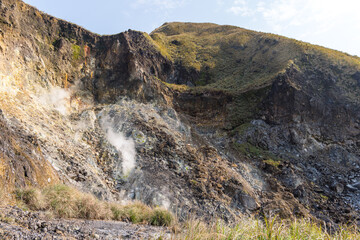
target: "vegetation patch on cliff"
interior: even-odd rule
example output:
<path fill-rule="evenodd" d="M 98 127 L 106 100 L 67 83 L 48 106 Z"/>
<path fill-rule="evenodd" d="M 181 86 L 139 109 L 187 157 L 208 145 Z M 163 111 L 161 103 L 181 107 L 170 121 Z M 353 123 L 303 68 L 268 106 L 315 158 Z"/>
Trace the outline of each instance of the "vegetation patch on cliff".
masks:
<path fill-rule="evenodd" d="M 84 57 L 84 51 L 79 45 L 73 44 L 72 43 L 73 59 L 74 60 L 76 61 Z"/>

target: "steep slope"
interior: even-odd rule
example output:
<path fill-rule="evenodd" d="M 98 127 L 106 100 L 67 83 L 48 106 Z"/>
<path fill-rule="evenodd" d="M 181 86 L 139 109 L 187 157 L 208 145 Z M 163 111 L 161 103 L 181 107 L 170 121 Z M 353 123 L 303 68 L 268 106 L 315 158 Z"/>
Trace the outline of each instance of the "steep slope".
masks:
<path fill-rule="evenodd" d="M 169 23 L 154 31 L 151 35 L 131 30 L 112 36 L 101 36 L 87 31 L 78 26 L 49 16 L 18 0 L 5 0 L 1 2 L 0 75 L 0 102 L 1 150 L 0 177 L 2 190 L 10 194 L 14 188 L 30 185 L 44 185 L 63 182 L 93 193 L 104 200 L 136 199 L 152 205 L 162 205 L 184 218 L 192 214 L 207 217 L 219 217 L 231 221 L 243 215 L 277 214 L 282 217 L 313 216 L 331 223 L 347 222 L 358 218 L 359 176 L 356 169 L 360 167 L 359 156 L 359 59 L 342 53 L 274 35 L 253 32 L 235 27 L 211 24 Z"/>
<path fill-rule="evenodd" d="M 91 147 L 85 142 L 91 139 L 91 134 L 85 139 L 86 130 L 91 130 L 96 127 L 100 129 L 99 124 L 95 125 L 96 115 L 92 109 L 97 101 L 107 101 L 116 102 L 122 92 L 141 101 L 147 98 L 154 98 L 159 91 L 156 87 L 159 83 L 152 84 L 150 79 L 146 79 L 142 73 L 141 67 L 156 68 L 156 63 L 151 64 L 151 60 L 141 61 L 135 59 L 132 44 L 136 44 L 140 41 L 144 41 L 144 55 L 152 53 L 154 59 L 159 55 L 152 45 L 146 42 L 144 35 L 138 32 L 129 32 L 109 37 L 101 37 L 77 26 L 44 14 L 20 1 L 1 1 L 1 24 L 2 36 L 0 41 L 1 47 L 1 107 L 5 124 L 13 126 L 9 133 L 15 132 L 11 142 L 18 142 L 19 146 L 26 154 L 25 162 L 34 159 L 43 159 L 41 164 L 24 163 L 24 170 L 28 166 L 38 165 L 39 171 L 49 172 L 43 167 L 50 162 L 54 170 L 51 178 L 46 177 L 45 182 L 33 176 L 34 167 L 25 171 L 15 171 L 9 166 L 4 167 L 9 184 L 4 186 L 10 190 L 30 183 L 42 185 L 52 183 L 49 179 L 56 179 L 58 173 L 63 181 L 77 182 L 84 183 L 87 189 L 91 189 L 90 185 L 94 186 L 93 191 L 106 198 L 111 198 L 111 193 L 105 182 L 106 177 L 98 167 L 96 161 L 101 161 L 98 153 L 94 152 L 95 146 Z M 6 138 L 2 142 L 2 151 L 6 157 L 13 154 Z M 25 138 L 34 139 L 34 152 L 26 143 Z M 114 84 L 114 78 L 118 78 L 130 81 L 119 81 Z M 18 157 L 13 156 L 11 160 L 19 162 Z M 26 180 L 18 182 L 25 177 Z M 16 131 L 21 133 L 16 135 Z"/>

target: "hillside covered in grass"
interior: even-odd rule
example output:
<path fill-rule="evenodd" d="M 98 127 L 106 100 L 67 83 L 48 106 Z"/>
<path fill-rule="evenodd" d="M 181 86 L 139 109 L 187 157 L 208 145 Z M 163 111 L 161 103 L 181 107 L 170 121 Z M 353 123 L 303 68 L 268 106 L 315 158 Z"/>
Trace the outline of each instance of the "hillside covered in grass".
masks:
<path fill-rule="evenodd" d="M 155 40 L 164 55 L 191 72 L 196 72 L 195 76 L 190 81 L 190 85 L 201 86 L 229 91 L 233 93 L 240 92 L 255 88 L 259 88 L 270 85 L 276 76 L 286 71 L 291 65 L 305 71 L 308 68 L 326 72 L 341 80 L 340 84 L 348 90 L 352 90 L 353 78 L 359 79 L 357 73 L 360 69 L 360 58 L 337 51 L 272 34 L 257 32 L 233 26 L 221 25 L 209 23 L 186 23 L 175 22 L 166 23 L 152 32 L 150 36 Z M 174 82 L 182 84 L 189 84 L 188 82 Z"/>
<path fill-rule="evenodd" d="M 212 92 L 232 99 L 230 104 L 224 103 L 227 100 L 222 100 L 227 109 L 227 120 L 223 124 L 228 128 L 235 128 L 248 122 L 252 119 L 263 115 L 264 102 L 270 101 L 269 97 L 275 82 L 285 80 L 296 91 L 304 93 L 315 101 L 321 102 L 328 98 L 328 92 L 336 97 L 336 101 L 356 104 L 360 103 L 360 89 L 360 58 L 356 56 L 351 56 L 345 53 L 273 34 L 257 32 L 233 26 L 212 24 L 213 23 L 186 23 L 175 22 L 166 23 L 153 31 L 150 35 L 159 52 L 170 61 L 174 63 L 175 73 L 166 79 L 167 85 L 177 92 L 185 92 L 199 94 Z M 194 112 L 194 109 L 186 109 L 187 112 Z M 179 108 L 184 108 L 183 102 Z"/>

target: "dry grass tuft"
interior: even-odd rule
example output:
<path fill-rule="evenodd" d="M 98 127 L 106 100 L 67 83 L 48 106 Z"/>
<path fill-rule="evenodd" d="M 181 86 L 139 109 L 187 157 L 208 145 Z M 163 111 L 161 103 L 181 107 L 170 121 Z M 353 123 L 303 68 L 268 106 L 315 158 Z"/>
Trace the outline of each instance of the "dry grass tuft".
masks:
<path fill-rule="evenodd" d="M 184 224 L 182 233 L 174 234 L 173 239 L 182 240 L 188 239 L 197 240 L 238 240 L 242 239 L 246 240 L 250 239 L 265 240 L 292 239 L 305 239 L 309 240 L 314 239 L 340 240 L 360 239 L 360 234 L 356 227 L 341 227 L 338 231 L 333 234 L 329 234 L 327 230 L 321 227 L 320 225 L 304 219 L 296 220 L 292 222 L 286 223 L 275 218 L 262 221 L 251 218 L 247 219 L 243 219 L 238 225 L 230 226 L 218 221 L 211 224 L 206 224 L 198 220 L 190 220 Z"/>
<path fill-rule="evenodd" d="M 17 189 L 15 192 L 16 199 L 20 201 L 25 204 L 28 208 L 35 210 L 42 210 L 46 208 L 46 205 L 44 197 L 41 192 L 40 190 L 34 188 L 26 187 L 28 188 L 21 189 Z"/>
<path fill-rule="evenodd" d="M 111 212 L 106 203 L 100 201 L 93 196 L 89 194 L 84 194 L 83 196 L 76 201 L 77 209 L 78 211 L 77 216 L 78 218 L 89 219 L 110 219 Z"/>
<path fill-rule="evenodd" d="M 109 219 L 108 215 L 111 212 L 107 209 L 106 204 L 100 201 L 92 195 L 81 192 L 73 188 L 63 185 L 55 185 L 44 189 L 42 192 L 46 199 L 48 205 L 46 209 L 52 211 L 56 216 L 60 217 L 71 218 L 94 219 Z"/>
<path fill-rule="evenodd" d="M 122 205 L 118 203 L 110 203 L 98 200 L 95 196 L 85 193 L 79 191 L 74 188 L 64 185 L 53 185 L 42 190 L 31 188 L 19 189 L 14 192 L 19 203 L 19 205 L 23 205 L 31 210 L 42 210 L 48 212 L 56 217 L 65 218 L 93 219 L 125 221 L 134 223 L 149 224 L 157 226 L 170 226 L 174 218 L 167 210 L 158 208 L 154 209 L 140 202 L 133 202 L 126 205 Z"/>
<path fill-rule="evenodd" d="M 165 209 L 161 208 L 155 208 L 152 213 L 149 220 L 151 225 L 160 226 L 169 226 L 174 222 L 174 218 L 172 214 Z"/>

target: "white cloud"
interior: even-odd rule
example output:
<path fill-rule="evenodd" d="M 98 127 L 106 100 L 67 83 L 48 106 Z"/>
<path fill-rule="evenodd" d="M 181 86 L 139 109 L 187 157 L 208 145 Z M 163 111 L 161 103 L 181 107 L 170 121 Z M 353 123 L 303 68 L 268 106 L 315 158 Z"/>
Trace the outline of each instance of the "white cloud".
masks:
<path fill-rule="evenodd" d="M 245 17 L 246 16 L 251 16 L 255 14 L 255 13 L 254 9 L 251 9 L 248 5 L 248 3 L 244 0 L 236 0 L 233 2 L 233 6 L 228 9 L 228 12 L 230 12 L 236 15 L 240 15 Z"/>
<path fill-rule="evenodd" d="M 132 5 L 133 8 L 137 8 L 144 7 L 148 8 L 161 10 L 168 9 L 173 9 L 181 6 L 184 4 L 185 0 L 136 0 Z"/>
<path fill-rule="evenodd" d="M 223 6 L 225 3 L 225 1 L 223 0 L 216 0 L 216 2 L 219 6 Z"/>
<path fill-rule="evenodd" d="M 227 11 L 237 16 L 254 18 L 257 23 L 263 22 L 262 29 L 258 30 L 273 32 L 279 34 L 297 38 L 330 47 L 353 52 L 349 47 L 350 45 L 355 46 L 359 45 L 353 41 L 359 37 L 360 25 L 360 16 L 359 12 L 360 6 L 360 1 L 356 0 L 276 0 L 272 1 L 268 0 L 259 0 L 255 1 L 245 0 L 233 0 L 231 5 L 227 7 Z M 341 44 L 346 46 L 341 48 Z M 360 47 L 355 48 L 360 50 Z"/>
<path fill-rule="evenodd" d="M 267 24 L 275 29 L 284 29 L 295 26 L 302 26 L 308 24 L 321 27 L 322 28 L 344 20 L 341 18 L 351 19 L 355 23 L 360 22 L 360 14 L 358 14 L 358 10 L 360 7 L 360 2 L 357 0 L 344 0 L 340 1 L 336 0 L 286 0 L 264 1 L 258 1 L 256 5 L 251 5 L 248 0 L 234 0 L 232 6 L 227 9 L 234 14 L 244 16 L 253 16 L 255 15 L 264 19 Z"/>
<path fill-rule="evenodd" d="M 253 12 L 249 11 L 249 9 L 245 7 L 234 6 L 230 8 L 229 7 L 229 12 L 231 12 L 237 15 L 248 16 L 252 15 L 252 13 Z"/>
<path fill-rule="evenodd" d="M 246 5 L 246 1 L 244 0 L 235 0 L 234 3 L 236 5 Z"/>

